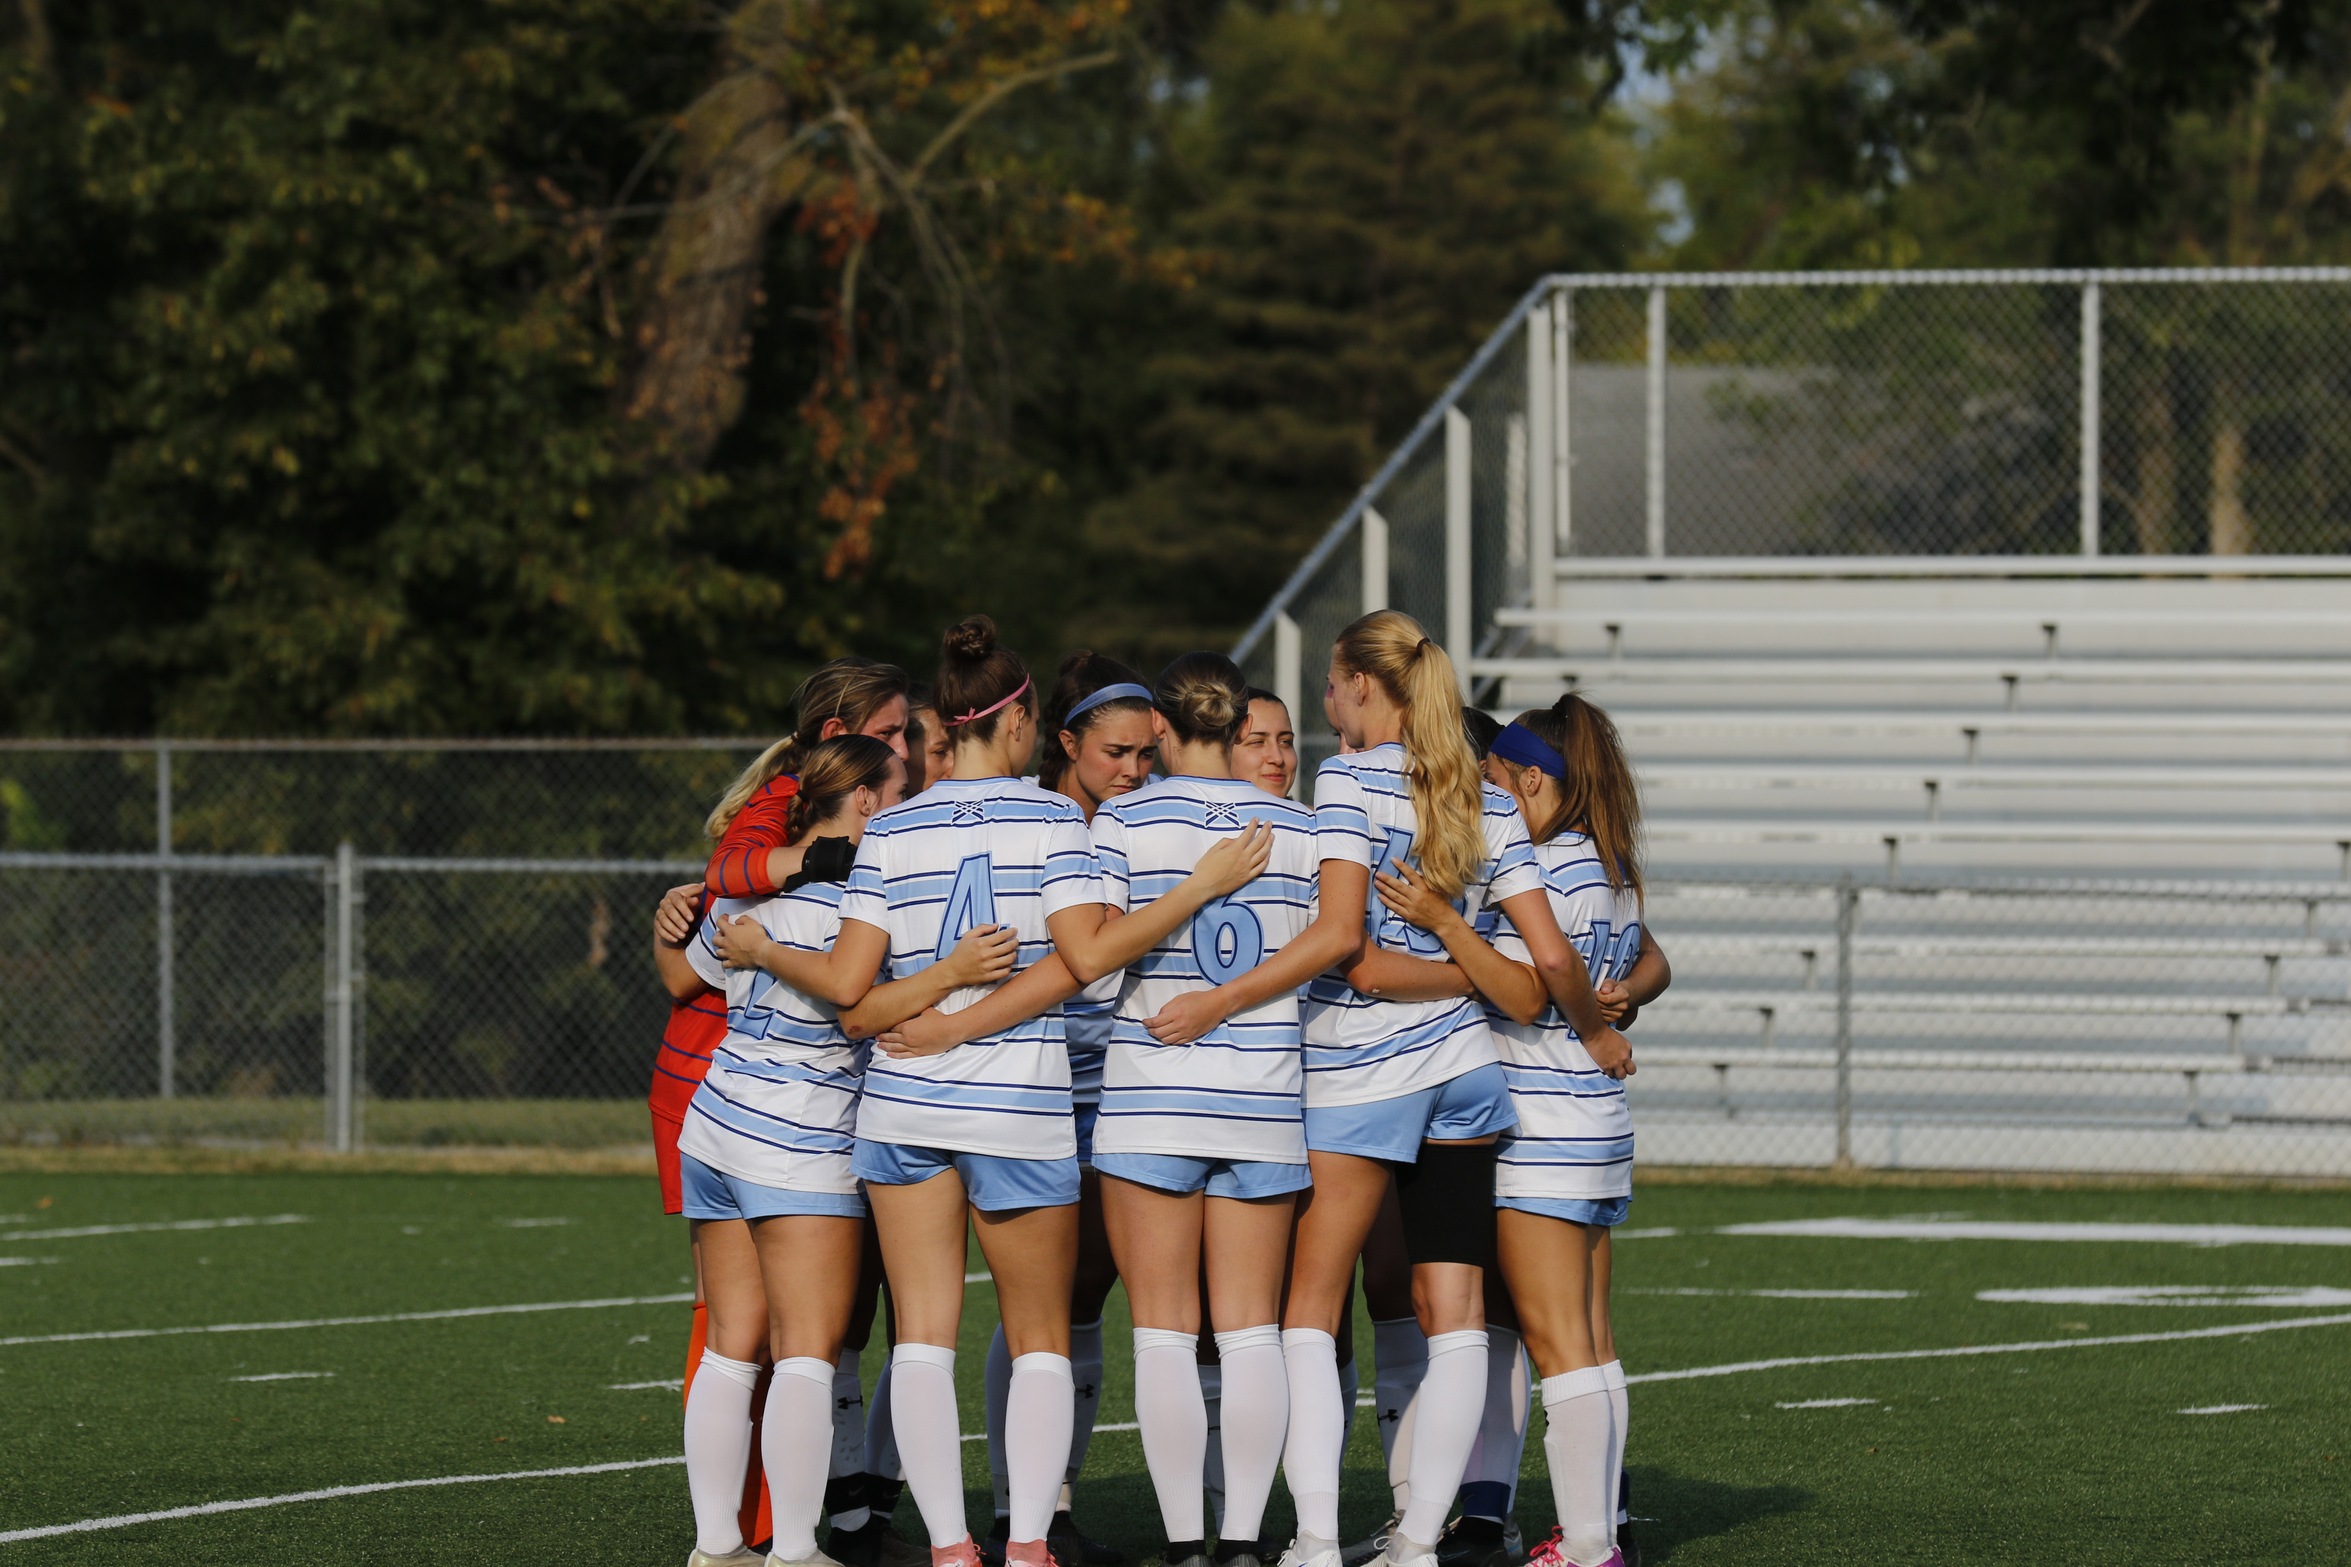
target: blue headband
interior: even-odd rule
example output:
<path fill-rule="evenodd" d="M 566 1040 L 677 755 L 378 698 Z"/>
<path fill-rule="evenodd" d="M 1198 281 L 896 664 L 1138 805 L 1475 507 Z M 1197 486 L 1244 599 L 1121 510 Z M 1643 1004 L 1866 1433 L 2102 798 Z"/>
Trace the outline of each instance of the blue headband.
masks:
<path fill-rule="evenodd" d="M 1522 724 L 1514 722 L 1501 730 L 1489 748 L 1489 754 L 1515 764 L 1537 768 L 1552 777 L 1564 780 L 1567 767 L 1561 754 Z"/>
<path fill-rule="evenodd" d="M 1151 705 L 1154 694 L 1147 688 L 1134 682 L 1113 683 L 1097 690 L 1073 704 L 1064 717 L 1063 728 L 1067 727 L 1083 714 L 1097 707 L 1116 700 L 1135 699 Z"/>

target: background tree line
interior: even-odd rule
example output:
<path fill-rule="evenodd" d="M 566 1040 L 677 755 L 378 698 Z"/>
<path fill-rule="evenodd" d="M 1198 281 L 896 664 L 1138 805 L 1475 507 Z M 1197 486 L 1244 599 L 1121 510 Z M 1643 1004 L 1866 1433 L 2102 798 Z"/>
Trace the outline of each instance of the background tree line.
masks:
<path fill-rule="evenodd" d="M 2342 261 L 2351 199 L 2351 4 L 2341 0 L 611 0 L 18 0 L 0 27 L 0 730 L 18 733 L 645 733 L 771 728 L 808 664 L 852 647 L 923 665 L 940 622 L 984 606 L 1041 662 L 1082 641 L 1146 659 L 1229 639 L 1515 296 L 1546 269 Z M 2171 517 L 2181 479 L 2171 443 L 2133 445 L 2133 515 Z M 2247 527 L 2217 427 L 2197 502 L 2214 549 Z"/>

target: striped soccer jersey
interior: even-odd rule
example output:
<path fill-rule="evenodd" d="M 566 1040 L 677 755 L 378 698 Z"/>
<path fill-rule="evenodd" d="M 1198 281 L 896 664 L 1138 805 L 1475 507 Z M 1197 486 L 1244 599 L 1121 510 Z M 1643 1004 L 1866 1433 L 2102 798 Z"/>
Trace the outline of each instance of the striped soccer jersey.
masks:
<path fill-rule="evenodd" d="M 803 995 L 761 969 L 725 969 L 713 944 L 716 917 L 751 917 L 777 942 L 795 951 L 829 952 L 838 934 L 843 883 L 816 881 L 768 899 L 719 899 L 686 951 L 698 975 L 728 996 L 728 1031 L 688 1109 L 679 1149 L 714 1169 L 756 1184 L 806 1192 L 850 1194 L 860 1189 L 849 1160 L 865 1050 L 846 1039 L 833 1006 Z"/>
<path fill-rule="evenodd" d="M 1070 1065 L 1073 1105 L 1082 1106 L 1098 1104 L 1102 1093 L 1106 1055 L 1119 994 L 1121 976 L 1115 973 L 1102 976 L 1063 1003 L 1065 1036 Z"/>
<path fill-rule="evenodd" d="M 1237 893 L 1210 905 L 1141 959 L 1124 977 L 1104 1080 L 1095 1151 L 1304 1164 L 1299 1006 L 1295 992 L 1283 993 L 1230 1018 L 1189 1046 L 1160 1046 L 1143 1024 L 1174 996 L 1230 980 L 1274 955 L 1306 929 L 1313 919 L 1320 857 L 1312 812 L 1243 780 L 1173 777 L 1101 805 L 1092 823 L 1106 902 L 1122 911 L 1152 901 L 1182 882 L 1208 850 L 1255 820 L 1268 821 L 1277 835 L 1267 871 Z"/>
<path fill-rule="evenodd" d="M 1336 975 L 1325 974 L 1309 985 L 1304 1018 L 1306 1097 L 1311 1107 L 1376 1103 L 1438 1085 L 1497 1059 L 1482 1007 L 1472 999 L 1412 1001 L 1378 1000 L 1358 994 Z M 1315 814 L 1321 859 L 1345 859 L 1377 873 L 1412 855 L 1417 820 L 1407 792 L 1402 746 L 1390 743 L 1324 761 L 1316 780 Z M 1474 921 L 1484 909 L 1543 884 L 1524 824 L 1508 793 L 1482 784 L 1486 860 L 1456 902 Z M 1374 887 L 1367 891 L 1366 930 L 1381 949 L 1434 961 L 1447 961 L 1440 941 L 1387 912 Z"/>
<path fill-rule="evenodd" d="M 903 978 L 944 957 L 973 926 L 999 923 L 1015 930 L 1022 969 L 1051 953 L 1048 917 L 1065 909 L 1101 901 L 1100 878 L 1083 814 L 1073 802 L 1023 779 L 946 780 L 874 817 L 866 830 L 840 913 L 887 933 L 890 977 Z M 856 1134 L 871 1141 L 1026 1159 L 1068 1159 L 1076 1150 L 1063 1012 L 1058 1005 L 1011 1028 L 927 1057 L 896 1061 L 877 1053 L 869 1064 Z M 957 1012 L 987 992 L 968 986 L 949 995 L 940 1010 Z"/>
<path fill-rule="evenodd" d="M 1489 1017 L 1519 1120 L 1500 1145 L 1496 1183 L 1498 1197 L 1606 1199 L 1630 1194 L 1635 1139 L 1623 1084 L 1598 1070 L 1569 1021 L 1553 1005 L 1533 1024 L 1518 1024 L 1496 1013 Z M 1637 960 L 1641 945 L 1641 904 L 1635 892 L 1612 890 L 1588 836 L 1564 831 L 1535 850 L 1553 911 L 1571 944 L 1583 957 L 1595 985 L 1606 979 L 1623 979 Z M 1492 914 L 1480 929 L 1503 956 L 1530 962 L 1525 944 L 1508 920 Z"/>

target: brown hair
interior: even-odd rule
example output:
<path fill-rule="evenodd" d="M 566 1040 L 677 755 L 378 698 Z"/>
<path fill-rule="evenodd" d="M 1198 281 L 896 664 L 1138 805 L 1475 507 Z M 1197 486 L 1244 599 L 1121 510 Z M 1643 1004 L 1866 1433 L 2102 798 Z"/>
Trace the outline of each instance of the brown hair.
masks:
<path fill-rule="evenodd" d="M 869 736 L 852 734 L 823 739 L 808 750 L 799 767 L 799 787 L 789 806 L 786 821 L 786 843 L 797 843 L 810 828 L 830 817 L 859 787 L 883 791 L 898 758 L 886 743 Z"/>
<path fill-rule="evenodd" d="M 795 694 L 797 726 L 792 733 L 770 745 L 729 786 L 705 822 L 706 836 L 717 842 L 750 798 L 779 775 L 798 772 L 826 723 L 838 719 L 852 735 L 857 732 L 888 702 L 909 693 L 908 677 L 900 667 L 852 655 L 830 661 L 811 673 Z"/>
<path fill-rule="evenodd" d="M 1425 879 L 1442 897 L 1454 898 L 1478 875 L 1486 856 L 1481 775 L 1465 734 L 1458 682 L 1449 657 L 1409 615 L 1384 609 L 1358 618 L 1339 634 L 1333 651 L 1341 671 L 1369 676 L 1401 710 L 1407 791 L 1416 819 L 1415 857 Z"/>
<path fill-rule="evenodd" d="M 1605 711 L 1579 694 L 1569 693 L 1548 709 L 1529 710 L 1514 720 L 1560 753 L 1566 764 L 1566 777 L 1560 781 L 1561 806 L 1549 822 L 1529 829 L 1534 843 L 1545 843 L 1567 828 L 1578 827 L 1590 837 L 1612 890 L 1642 892 L 1643 874 L 1640 853 L 1641 812 L 1637 784 L 1618 731 Z"/>
<path fill-rule="evenodd" d="M 1154 705 L 1177 737 L 1189 742 L 1212 741 L 1229 747 L 1238 737 L 1247 722 L 1250 692 L 1241 670 L 1228 656 L 1203 650 L 1181 656 L 1162 669 L 1155 688 Z"/>
<path fill-rule="evenodd" d="M 942 642 L 942 659 L 935 685 L 935 702 L 943 723 L 959 739 L 967 737 L 983 741 L 992 737 L 1003 712 L 1001 705 L 1018 693 L 1017 704 L 1034 715 L 1038 700 L 1027 667 L 1018 654 L 998 646 L 995 622 L 985 615 L 974 615 L 947 629 Z"/>
<path fill-rule="evenodd" d="M 1065 731 L 1081 736 L 1111 712 L 1148 713 L 1152 704 L 1143 698 L 1120 697 L 1093 707 L 1071 720 L 1068 711 L 1085 698 L 1108 686 L 1125 683 L 1143 685 L 1141 674 L 1121 662 L 1084 648 L 1068 655 L 1061 664 L 1054 687 L 1045 705 L 1040 725 L 1046 738 L 1039 757 L 1039 784 L 1046 789 L 1057 789 L 1071 762 L 1058 737 Z"/>

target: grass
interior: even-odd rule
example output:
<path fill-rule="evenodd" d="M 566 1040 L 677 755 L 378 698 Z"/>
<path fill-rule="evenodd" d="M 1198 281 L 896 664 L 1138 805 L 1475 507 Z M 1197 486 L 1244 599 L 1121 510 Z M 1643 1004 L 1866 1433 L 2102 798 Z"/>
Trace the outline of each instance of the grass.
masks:
<path fill-rule="evenodd" d="M 2299 1563 L 2339 1560 L 2351 1453 L 2351 1324 L 2254 1335 L 1958 1358 L 1797 1366 L 1635 1386 L 1630 1469 L 1650 1560 L 1682 1567 L 1838 1560 L 1881 1562 Z M 0 1530 L 350 1484 L 655 1458 L 678 1451 L 675 1395 L 611 1386 L 678 1376 L 686 1322 L 682 1305 L 643 1306 L 233 1334 L 0 1346 Z M 0 1256 L 48 1259 L 0 1267 L 0 1337 L 668 1294 L 685 1288 L 683 1226 L 660 1216 L 642 1177 L 437 1173 L 136 1174 L 0 1168 Z M 2351 1194 L 2331 1191 L 1853 1187 L 1758 1183 L 1651 1185 L 1636 1203 L 1631 1229 L 1674 1229 L 1621 1245 L 1617 1318 L 1627 1368 L 1641 1374 L 1780 1357 L 2046 1342 L 2340 1313 L 2338 1308 L 1986 1303 L 1981 1290 L 2094 1285 L 2351 1286 L 2351 1248 L 1800 1239 L 1717 1234 L 1744 1221 L 1850 1215 L 2351 1225 Z M 207 1516 L 0 1546 L 0 1567 L 102 1554 L 109 1563 L 651 1563 L 680 1561 L 691 1539 L 681 1470 L 670 1468 L 400 1492 Z M 1102 1432 L 1078 1495 L 1081 1523 L 1147 1561 L 1157 1514 L 1134 1434 Z M 1357 1423 L 1345 1520 L 1358 1533 L 1384 1514 L 1384 1487 L 1369 1421 Z M 306 1223 L 71 1237 L 40 1230 L 284 1213 Z M 991 1295 L 972 1288 L 963 1346 L 964 1427 L 974 1430 Z M 1119 1301 L 1113 1299 L 1104 1423 L 1131 1421 L 1131 1374 Z M 1519 1513 L 1530 1539 L 1551 1523 L 1537 1417 Z M 1904 1290 L 1901 1299 L 1787 1299 L 1742 1292 L 1792 1289 Z M 965 1447 L 975 1520 L 988 1506 L 978 1443 Z M 2178 1413 L 2220 1403 L 2267 1406 L 2225 1416 Z M 290 1372 L 333 1373 L 299 1380 L 235 1381 Z"/>

